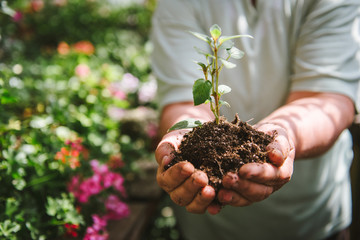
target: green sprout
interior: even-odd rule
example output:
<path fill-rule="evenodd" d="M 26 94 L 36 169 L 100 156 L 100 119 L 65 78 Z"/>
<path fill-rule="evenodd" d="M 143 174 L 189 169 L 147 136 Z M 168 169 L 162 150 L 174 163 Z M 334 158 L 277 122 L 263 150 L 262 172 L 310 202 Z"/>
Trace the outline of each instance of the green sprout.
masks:
<path fill-rule="evenodd" d="M 210 46 L 211 52 L 209 53 L 200 49 L 195 47 L 196 51 L 205 57 L 206 61 L 205 63 L 196 61 L 195 63 L 199 65 L 204 75 L 204 78 L 197 79 L 194 83 L 192 91 L 194 104 L 196 106 L 205 103 L 210 103 L 210 108 L 214 115 L 216 123 L 219 124 L 220 112 L 220 107 L 223 105 L 230 107 L 230 105 L 225 101 L 221 100 L 222 95 L 230 93 L 231 89 L 228 85 L 219 84 L 219 75 L 223 67 L 230 69 L 236 67 L 236 64 L 229 62 L 229 58 L 240 59 L 244 56 L 244 52 L 235 47 L 232 39 L 244 37 L 253 37 L 249 35 L 244 35 L 222 36 L 221 28 L 216 23 L 210 27 L 210 36 L 195 32 L 189 32 L 194 36 L 206 42 Z M 174 130 L 202 126 L 201 120 L 187 119 L 177 123 L 169 129 L 169 131 Z M 222 54 L 223 51 L 226 54 Z"/>

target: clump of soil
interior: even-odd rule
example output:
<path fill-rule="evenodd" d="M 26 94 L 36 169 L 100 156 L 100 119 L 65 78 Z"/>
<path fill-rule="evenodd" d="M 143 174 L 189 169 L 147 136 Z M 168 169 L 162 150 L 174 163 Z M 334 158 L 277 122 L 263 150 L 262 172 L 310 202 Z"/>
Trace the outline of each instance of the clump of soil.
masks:
<path fill-rule="evenodd" d="M 181 161 L 188 161 L 192 163 L 194 167 L 203 171 L 208 175 L 209 181 L 209 185 L 213 186 L 217 194 L 221 187 L 222 179 L 225 174 L 229 172 L 237 172 L 243 164 L 256 162 L 259 163 L 269 162 L 266 147 L 273 139 L 273 137 L 257 130 L 247 123 L 239 119 L 237 114 L 233 122 L 229 122 L 223 117 L 221 117 L 218 125 L 215 121 L 205 123 L 203 126 L 195 128 L 185 135 L 178 150 L 174 152 L 174 159 L 164 168 L 166 169 Z"/>

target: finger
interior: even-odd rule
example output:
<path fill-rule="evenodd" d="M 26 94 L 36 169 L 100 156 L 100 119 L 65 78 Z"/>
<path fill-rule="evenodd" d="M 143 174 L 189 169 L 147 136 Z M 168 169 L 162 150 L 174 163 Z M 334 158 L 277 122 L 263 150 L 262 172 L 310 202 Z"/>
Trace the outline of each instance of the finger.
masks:
<path fill-rule="evenodd" d="M 177 204 L 181 206 L 185 206 L 192 202 L 199 191 L 206 186 L 208 182 L 208 178 L 206 174 L 201 171 L 197 170 L 189 177 L 179 186 L 170 192 L 170 198 Z"/>
<path fill-rule="evenodd" d="M 281 166 L 284 162 L 285 160 L 288 156 L 291 149 L 291 146 L 287 137 L 287 136 L 281 133 L 278 133 L 272 142 L 267 146 L 268 154 L 270 160 L 273 164 L 277 166 Z"/>
<path fill-rule="evenodd" d="M 215 193 L 215 189 L 212 187 L 208 185 L 207 185 L 199 192 L 198 193 L 192 202 L 186 206 L 186 210 L 189 212 L 194 213 L 204 213 L 208 208 L 214 199 L 216 194 Z"/>
<path fill-rule="evenodd" d="M 287 157 L 288 157 L 289 153 L 293 147 L 291 142 L 285 129 L 284 129 L 280 126 L 274 124 L 266 123 L 264 124 L 256 125 L 255 127 L 260 131 L 262 131 L 274 137 L 274 140 L 267 146 L 268 154 L 270 160 L 273 164 L 277 166 L 281 166 L 284 162 Z"/>
<path fill-rule="evenodd" d="M 159 164 L 164 155 L 168 155 L 174 151 L 175 150 L 177 150 L 180 145 L 182 140 L 185 133 L 189 131 L 190 130 L 177 130 L 169 133 L 165 135 L 164 136 L 158 145 L 158 146 L 155 152 L 155 157 L 157 160 Z"/>
<path fill-rule="evenodd" d="M 168 142 L 161 142 L 158 146 L 155 152 L 155 157 L 159 165 L 160 165 L 163 160 L 164 157 L 167 156 L 171 156 L 175 148 L 174 145 Z"/>
<path fill-rule="evenodd" d="M 165 158 L 162 163 L 159 167 L 157 171 L 157 175 L 156 178 L 159 185 L 159 186 L 167 192 L 170 192 L 183 183 L 186 179 L 190 177 L 195 170 L 194 166 L 191 163 L 187 162 L 180 162 L 171 167 L 165 171 L 164 172 L 163 168 L 169 160 Z"/>
<path fill-rule="evenodd" d="M 251 201 L 245 197 L 238 193 L 233 190 L 225 189 L 220 189 L 218 195 L 218 199 L 221 203 L 225 205 L 229 205 L 237 207 L 247 206 L 253 203 L 255 201 Z"/>
<path fill-rule="evenodd" d="M 210 213 L 208 214 L 214 215 L 218 214 L 218 212 L 219 214 L 222 208 L 222 206 L 218 204 L 214 204 L 212 203 L 208 206 L 207 211 Z"/>
<path fill-rule="evenodd" d="M 240 178 L 246 179 L 260 184 L 264 184 L 270 186 L 278 185 L 282 185 L 289 181 L 291 178 L 293 170 L 293 161 L 291 158 L 287 158 L 287 159 L 281 167 L 277 167 L 272 164 L 266 163 L 252 163 L 246 164 L 240 168 L 239 173 Z"/>
<path fill-rule="evenodd" d="M 223 179 L 223 183 L 225 190 L 220 194 L 221 202 L 234 206 L 244 206 L 248 205 L 252 202 L 260 201 L 266 199 L 270 194 L 274 192 L 274 186 L 270 186 L 262 184 L 257 183 L 250 180 L 241 178 L 237 174 L 233 173 L 228 173 Z M 234 191 L 228 191 L 232 189 Z"/>

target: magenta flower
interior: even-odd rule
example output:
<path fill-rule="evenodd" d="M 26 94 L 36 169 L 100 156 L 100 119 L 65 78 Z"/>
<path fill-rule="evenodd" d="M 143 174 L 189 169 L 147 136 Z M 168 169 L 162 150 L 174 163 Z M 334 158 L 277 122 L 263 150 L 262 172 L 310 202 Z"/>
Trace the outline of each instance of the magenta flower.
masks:
<path fill-rule="evenodd" d="M 81 183 L 79 188 L 82 193 L 90 196 L 93 195 L 100 193 L 103 189 L 103 187 L 101 184 L 101 176 L 97 174 L 96 174 L 91 177 L 85 180 Z"/>
<path fill-rule="evenodd" d="M 97 214 L 93 214 L 92 217 L 93 222 L 93 226 L 92 226 L 94 230 L 98 231 L 103 230 L 104 232 L 106 225 L 107 227 L 107 222 L 106 218 L 98 216 Z"/>
<path fill-rule="evenodd" d="M 117 173 L 111 172 L 108 173 L 104 175 L 103 176 L 103 184 L 105 188 L 111 187 L 115 181 L 119 178 L 121 178 L 121 175 Z"/>
<path fill-rule="evenodd" d="M 16 11 L 14 15 L 12 17 L 13 21 L 16 22 L 20 22 L 22 20 L 23 16 L 23 15 L 20 11 Z"/>
<path fill-rule="evenodd" d="M 92 227 L 88 227 L 86 231 L 86 235 L 84 236 L 83 240 L 107 240 L 109 236 L 107 232 L 105 231 L 98 231 Z"/>
<path fill-rule="evenodd" d="M 90 165 L 94 173 L 97 174 L 101 175 L 105 174 L 109 172 L 108 167 L 107 165 L 100 164 L 97 159 L 96 161 L 95 159 L 90 161 Z"/>
<path fill-rule="evenodd" d="M 124 180 L 124 178 L 120 175 L 121 176 L 117 178 L 113 181 L 112 185 L 115 189 L 121 193 L 123 197 L 127 197 L 126 190 L 123 184 Z"/>
<path fill-rule="evenodd" d="M 80 183 L 80 177 L 78 176 L 73 176 L 67 186 L 69 192 L 70 192 L 74 193 L 78 191 Z"/>
<path fill-rule="evenodd" d="M 124 202 L 120 201 L 118 197 L 115 195 L 109 195 L 109 196 L 105 202 L 105 206 L 107 211 L 106 218 L 110 220 L 118 220 L 128 216 L 130 212 L 129 208 Z"/>

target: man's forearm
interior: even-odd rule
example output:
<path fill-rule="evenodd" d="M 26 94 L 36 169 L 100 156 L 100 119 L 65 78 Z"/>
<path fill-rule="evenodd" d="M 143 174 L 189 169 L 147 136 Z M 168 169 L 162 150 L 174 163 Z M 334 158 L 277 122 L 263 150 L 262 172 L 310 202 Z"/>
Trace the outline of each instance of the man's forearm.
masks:
<path fill-rule="evenodd" d="M 289 95 L 287 103 L 282 107 L 276 110 L 271 114 L 260 122 L 260 124 L 267 122 L 277 124 L 281 126 L 288 131 L 289 137 L 294 141 L 296 153 L 296 158 L 307 158 L 317 156 L 326 152 L 335 142 L 343 130 L 350 126 L 354 117 L 354 104 L 348 97 L 339 94 L 325 93 L 295 92 Z"/>

